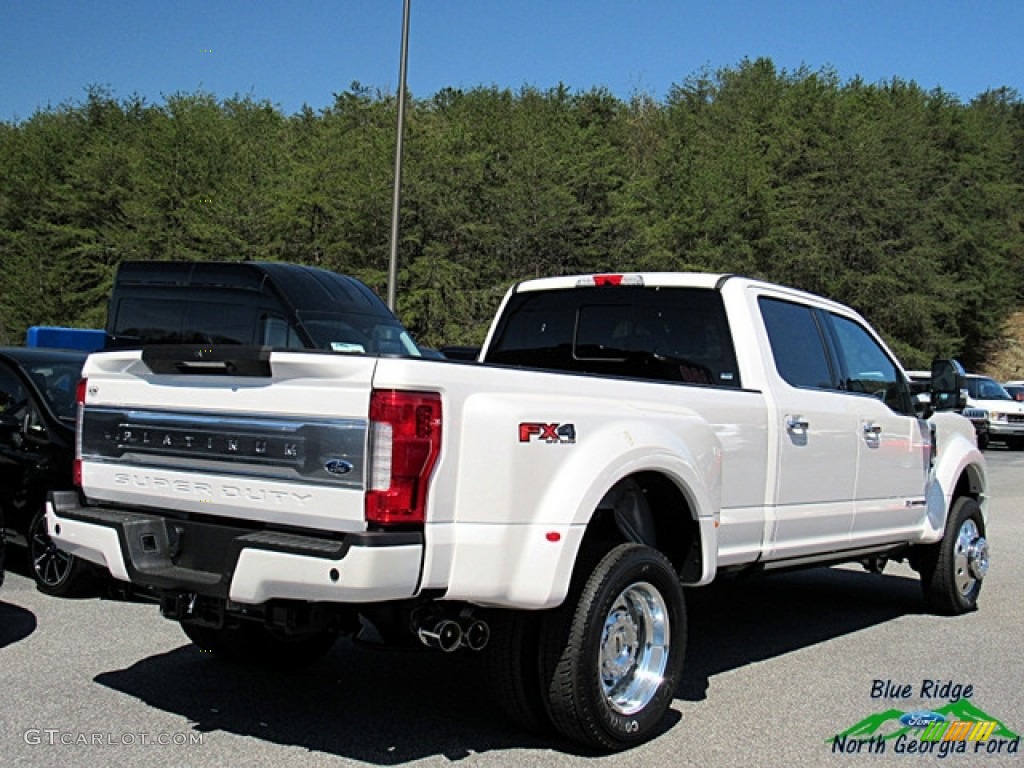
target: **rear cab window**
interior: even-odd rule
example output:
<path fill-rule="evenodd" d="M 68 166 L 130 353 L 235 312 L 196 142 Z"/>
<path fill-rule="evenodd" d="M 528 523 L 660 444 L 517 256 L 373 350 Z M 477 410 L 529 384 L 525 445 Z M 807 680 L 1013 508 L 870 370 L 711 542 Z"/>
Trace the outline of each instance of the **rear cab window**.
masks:
<path fill-rule="evenodd" d="M 733 343 L 720 294 L 712 289 L 673 287 L 599 286 L 593 287 L 521 292 L 510 297 L 487 353 L 486 362 L 568 372 L 615 376 L 637 379 L 737 388 L 741 386 Z"/>

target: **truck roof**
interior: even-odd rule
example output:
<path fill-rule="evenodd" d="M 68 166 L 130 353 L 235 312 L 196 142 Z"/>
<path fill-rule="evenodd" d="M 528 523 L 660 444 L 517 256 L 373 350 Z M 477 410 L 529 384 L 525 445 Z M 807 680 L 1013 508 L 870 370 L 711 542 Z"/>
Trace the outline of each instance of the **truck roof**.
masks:
<path fill-rule="evenodd" d="M 726 284 L 746 287 L 759 286 L 797 298 L 810 300 L 819 305 L 861 316 L 856 310 L 833 300 L 795 288 L 762 280 L 729 273 L 673 272 L 629 272 L 625 273 L 595 273 L 532 279 L 521 282 L 511 288 L 512 293 L 608 286 L 624 286 L 676 288 L 697 288 L 719 290 Z"/>
<path fill-rule="evenodd" d="M 120 263 L 116 283 L 123 286 L 223 288 L 234 290 L 262 291 L 268 281 L 289 301 L 307 311 L 334 311 L 341 304 L 374 313 L 382 312 L 384 306 L 380 299 L 367 287 L 353 278 L 318 268 L 299 264 L 278 262 L 237 262 L 128 261 Z"/>
<path fill-rule="evenodd" d="M 578 287 L 609 285 L 631 285 L 655 287 L 685 287 L 714 288 L 722 280 L 732 276 L 720 273 L 677 272 L 631 272 L 629 273 L 602 273 L 539 278 L 521 282 L 515 288 L 516 292 L 555 290 Z"/>

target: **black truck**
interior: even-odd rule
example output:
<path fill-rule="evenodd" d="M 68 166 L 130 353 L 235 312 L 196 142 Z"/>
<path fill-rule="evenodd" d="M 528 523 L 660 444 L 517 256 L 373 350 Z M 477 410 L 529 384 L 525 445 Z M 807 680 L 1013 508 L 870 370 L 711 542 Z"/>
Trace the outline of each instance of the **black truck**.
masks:
<path fill-rule="evenodd" d="M 374 292 L 354 278 L 313 267 L 291 263 L 237 262 L 127 261 L 119 265 L 110 299 L 106 329 L 108 349 L 133 348 L 158 344 L 203 344 L 260 346 L 295 349 L 321 349 L 354 354 L 421 356 L 421 352 L 409 334 Z"/>

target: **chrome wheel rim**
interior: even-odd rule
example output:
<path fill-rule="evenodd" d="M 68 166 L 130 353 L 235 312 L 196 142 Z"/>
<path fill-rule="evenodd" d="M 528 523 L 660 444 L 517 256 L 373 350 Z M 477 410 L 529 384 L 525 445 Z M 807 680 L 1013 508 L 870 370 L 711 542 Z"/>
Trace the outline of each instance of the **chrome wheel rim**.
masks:
<path fill-rule="evenodd" d="M 961 595 L 968 595 L 975 587 L 986 576 L 989 566 L 989 549 L 987 541 L 980 533 L 978 526 L 973 519 L 967 519 L 962 524 L 958 532 L 954 547 L 954 575 L 956 587 Z"/>
<path fill-rule="evenodd" d="M 51 588 L 60 585 L 66 578 L 71 566 L 71 555 L 59 549 L 41 526 L 33 532 L 31 543 L 31 550 L 33 569 L 38 580 Z"/>
<path fill-rule="evenodd" d="M 666 603 L 660 592 L 648 582 L 631 585 L 617 596 L 605 618 L 600 643 L 600 676 L 602 691 L 609 706 L 620 715 L 632 715 L 646 707 L 654 697 L 663 680 L 669 657 L 670 625 Z"/>

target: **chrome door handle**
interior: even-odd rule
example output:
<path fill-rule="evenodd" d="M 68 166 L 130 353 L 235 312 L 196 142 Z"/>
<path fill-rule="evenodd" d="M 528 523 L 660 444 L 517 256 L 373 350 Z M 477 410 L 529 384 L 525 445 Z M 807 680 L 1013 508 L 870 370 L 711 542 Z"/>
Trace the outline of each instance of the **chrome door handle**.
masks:
<path fill-rule="evenodd" d="M 809 422 L 801 416 L 787 416 L 786 421 L 786 429 L 790 432 L 806 432 L 809 427 Z"/>
<path fill-rule="evenodd" d="M 882 429 L 881 425 L 873 422 L 865 422 L 863 425 L 863 432 L 866 437 L 872 437 L 876 438 L 880 436 Z"/>

